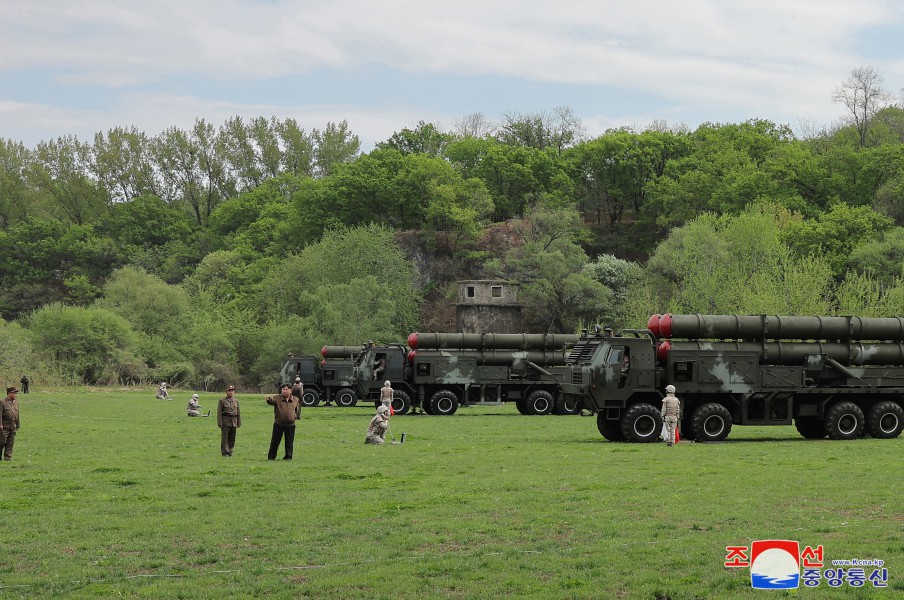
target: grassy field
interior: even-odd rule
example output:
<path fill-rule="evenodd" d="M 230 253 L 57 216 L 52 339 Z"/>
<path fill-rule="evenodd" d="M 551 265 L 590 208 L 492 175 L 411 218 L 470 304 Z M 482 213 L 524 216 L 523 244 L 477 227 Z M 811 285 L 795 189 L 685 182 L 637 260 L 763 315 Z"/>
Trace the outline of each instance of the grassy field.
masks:
<path fill-rule="evenodd" d="M 22 420 L 13 462 L 0 462 L 0 597 L 267 598 L 641 598 L 645 599 L 746 598 L 904 598 L 904 440 L 806 441 L 791 428 L 735 428 L 728 442 L 715 444 L 643 445 L 604 442 L 591 417 L 521 417 L 513 406 L 463 409 L 453 417 L 402 416 L 392 419 L 393 434 L 407 433 L 405 445 L 365 446 L 362 439 L 373 408 L 305 408 L 298 431 L 294 461 L 266 461 L 273 414 L 260 395 L 239 395 L 243 416 L 234 458 L 221 457 L 215 419 L 184 417 L 189 392 L 176 392 L 174 402 L 154 400 L 152 391 L 102 390 L 35 391 L 21 396 Z M 789 539 L 825 547 L 826 559 L 885 559 L 890 581 L 886 589 L 818 586 L 786 592 L 751 590 L 749 569 L 724 569 L 725 547 L 759 539 Z M 215 410 L 218 394 L 202 394 L 201 406 Z"/>

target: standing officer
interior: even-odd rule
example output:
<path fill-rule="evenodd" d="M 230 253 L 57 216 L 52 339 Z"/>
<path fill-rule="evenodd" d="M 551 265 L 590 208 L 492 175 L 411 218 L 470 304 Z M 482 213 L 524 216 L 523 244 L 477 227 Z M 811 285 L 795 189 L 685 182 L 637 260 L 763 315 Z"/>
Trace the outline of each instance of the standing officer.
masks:
<path fill-rule="evenodd" d="M 675 395 L 676 388 L 672 385 L 666 385 L 666 395 L 662 402 L 662 409 L 661 413 L 667 430 L 667 446 L 674 446 L 675 433 L 680 415 L 680 401 Z"/>
<path fill-rule="evenodd" d="M 274 422 L 268 456 L 268 460 L 275 460 L 279 445 L 283 436 L 285 436 L 285 452 L 283 460 L 292 460 L 296 427 L 296 421 L 300 415 L 300 399 L 292 393 L 292 386 L 285 382 L 281 388 L 281 393 L 279 397 L 266 396 L 265 401 L 274 407 Z"/>
<path fill-rule="evenodd" d="M 239 405 L 237 399 L 234 398 L 235 388 L 232 384 L 226 388 L 226 396 L 219 401 L 217 412 L 217 423 L 221 430 L 221 454 L 224 456 L 232 456 L 235 443 L 237 428 L 241 426 L 241 421 Z"/>
<path fill-rule="evenodd" d="M 4 460 L 11 461 L 16 433 L 20 425 L 19 414 L 19 407 L 17 399 L 18 389 L 15 386 L 6 388 L 7 396 L 0 403 L 0 450 L 2 453 L 0 460 Z"/>

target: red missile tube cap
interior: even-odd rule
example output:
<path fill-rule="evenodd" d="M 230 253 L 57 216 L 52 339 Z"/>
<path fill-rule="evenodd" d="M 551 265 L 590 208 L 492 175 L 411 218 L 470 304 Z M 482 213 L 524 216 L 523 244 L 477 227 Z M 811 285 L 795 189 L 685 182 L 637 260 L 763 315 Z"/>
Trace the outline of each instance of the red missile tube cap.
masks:
<path fill-rule="evenodd" d="M 667 313 L 662 315 L 659 321 L 659 325 L 660 337 L 667 339 L 671 339 L 673 331 L 673 323 L 672 314 Z"/>
<path fill-rule="evenodd" d="M 418 347 L 418 333 L 414 332 L 409 335 L 407 339 L 407 344 L 410 348 L 415 349 Z"/>
<path fill-rule="evenodd" d="M 666 340 L 659 344 L 657 351 L 657 357 L 662 364 L 666 363 L 671 346 L 670 342 Z"/>
<path fill-rule="evenodd" d="M 327 352 L 327 348 L 325 345 L 321 350 L 321 355 L 325 357 Z"/>
<path fill-rule="evenodd" d="M 416 351 L 412 350 L 407 354 L 407 358 L 408 362 L 413 364 L 414 361 L 416 356 Z"/>
<path fill-rule="evenodd" d="M 660 330 L 660 315 L 654 314 L 648 319 L 647 327 L 657 338 L 661 337 Z"/>

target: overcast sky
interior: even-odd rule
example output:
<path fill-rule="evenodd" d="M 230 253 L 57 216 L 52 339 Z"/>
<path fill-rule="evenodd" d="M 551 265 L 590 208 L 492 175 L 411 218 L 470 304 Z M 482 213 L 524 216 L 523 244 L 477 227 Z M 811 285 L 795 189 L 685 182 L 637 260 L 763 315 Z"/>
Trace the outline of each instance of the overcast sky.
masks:
<path fill-rule="evenodd" d="M 0 136 L 34 144 L 69 133 L 89 141 L 97 131 L 133 125 L 153 136 L 170 126 L 190 128 L 198 116 L 218 125 L 231 115 L 292 117 L 308 130 L 346 119 L 366 149 L 422 119 L 450 130 L 461 117 L 479 111 L 495 122 L 503 112 L 529 113 L 571 106 L 591 138 L 619 125 L 644 129 L 654 118 L 695 127 L 703 122 L 738 122 L 757 117 L 788 125 L 800 132 L 800 124 L 831 125 L 844 111 L 830 100 L 832 90 L 860 64 L 879 68 L 886 88 L 897 95 L 904 82 L 904 2 L 872 0 L 559 0 L 527 1 L 471 0 L 0 0 Z"/>

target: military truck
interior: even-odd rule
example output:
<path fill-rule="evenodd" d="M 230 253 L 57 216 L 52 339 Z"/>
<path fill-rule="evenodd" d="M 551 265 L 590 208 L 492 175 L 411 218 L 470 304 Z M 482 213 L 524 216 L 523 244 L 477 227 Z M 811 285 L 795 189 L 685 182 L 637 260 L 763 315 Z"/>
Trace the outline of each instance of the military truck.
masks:
<path fill-rule="evenodd" d="M 416 407 L 431 415 L 453 415 L 460 405 L 497 404 L 514 400 L 521 414 L 576 414 L 579 410 L 576 401 L 566 402 L 562 399 L 560 386 L 565 358 L 564 347 L 577 340 L 577 335 L 537 334 L 493 334 L 411 333 L 407 345 L 366 346 L 356 363 L 357 392 L 362 398 L 378 403 L 379 390 L 388 379 L 396 393 L 392 408 L 396 414 L 404 414 Z"/>
<path fill-rule="evenodd" d="M 358 400 L 355 390 L 354 371 L 355 360 L 362 350 L 363 346 L 336 346 L 326 345 L 321 350 L 322 359 L 318 361 L 315 357 L 296 357 L 290 355 L 280 372 L 280 380 L 277 387 L 285 383 L 293 383 L 296 376 L 300 376 L 305 389 L 300 403 L 304 406 L 317 406 L 322 401 L 328 403 L 332 401 L 338 406 L 346 407 L 355 406 Z"/>
<path fill-rule="evenodd" d="M 585 331 L 566 358 L 567 374 L 562 393 L 596 414 L 599 433 L 609 441 L 651 442 L 658 439 L 663 424 L 660 409 L 664 386 L 673 384 L 682 403 L 681 438 L 706 442 L 725 440 L 734 425 L 794 425 L 804 438 L 856 439 L 865 434 L 886 439 L 899 437 L 904 421 L 904 318 L 892 318 L 707 315 L 668 315 L 652 315 L 645 330 L 626 330 L 617 336 Z"/>

